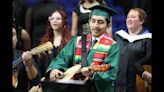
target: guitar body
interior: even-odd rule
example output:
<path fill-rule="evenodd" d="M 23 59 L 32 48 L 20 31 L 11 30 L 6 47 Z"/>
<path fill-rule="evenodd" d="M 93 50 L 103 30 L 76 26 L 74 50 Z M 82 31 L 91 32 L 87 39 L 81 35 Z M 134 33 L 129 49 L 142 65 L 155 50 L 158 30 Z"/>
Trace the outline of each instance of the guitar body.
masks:
<path fill-rule="evenodd" d="M 17 76 L 18 75 L 14 74 L 12 76 L 12 84 L 14 88 L 16 88 L 18 84 L 18 81 Z"/>
<path fill-rule="evenodd" d="M 72 80 L 86 80 L 86 77 L 84 76 L 83 75 L 81 72 L 80 73 L 76 73 L 71 79 Z"/>
<path fill-rule="evenodd" d="M 68 70 L 64 72 L 64 75 L 62 79 L 60 80 L 66 80 L 77 79 L 77 77 L 75 78 L 73 78 L 75 74 L 76 75 L 78 73 L 80 73 L 81 66 L 82 65 L 78 64 L 74 66 L 73 66 L 68 69 L 66 69 Z"/>
<path fill-rule="evenodd" d="M 152 92 L 152 85 L 148 83 L 148 91 L 147 90 L 145 87 L 145 82 L 138 74 L 136 77 L 136 84 L 137 92 L 148 92 Z M 145 65 L 143 66 L 145 70 L 151 73 L 152 73 L 152 67 L 149 65 Z"/>
<path fill-rule="evenodd" d="M 88 77 L 84 76 L 82 73 L 82 69 L 80 64 L 77 64 L 77 65 L 70 67 L 72 68 L 70 68 L 66 70 L 68 71 L 64 72 L 64 77 L 60 80 L 88 80 Z M 89 71 L 96 72 L 104 72 L 110 69 L 111 68 L 110 64 L 103 64 L 101 65 L 96 65 L 88 67 Z"/>

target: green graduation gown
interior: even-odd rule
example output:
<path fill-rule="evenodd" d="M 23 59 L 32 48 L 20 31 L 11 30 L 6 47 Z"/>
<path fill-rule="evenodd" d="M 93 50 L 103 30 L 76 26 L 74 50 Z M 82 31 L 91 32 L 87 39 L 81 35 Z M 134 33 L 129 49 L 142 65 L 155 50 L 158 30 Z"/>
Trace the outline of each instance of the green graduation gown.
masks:
<path fill-rule="evenodd" d="M 109 70 L 105 72 L 97 72 L 95 73 L 93 78 L 90 80 L 94 81 L 95 85 L 96 88 L 98 92 L 114 92 L 114 81 L 115 81 L 118 69 L 119 59 L 119 47 L 117 43 L 113 43 L 110 48 L 108 54 L 106 58 L 104 59 L 103 64 L 108 64 L 110 63 L 112 68 Z M 79 64 L 80 61 L 75 61 L 76 49 L 77 41 L 77 37 L 74 37 L 62 50 L 57 56 L 55 59 L 53 59 L 47 70 L 47 73 L 49 70 L 56 69 L 64 69 L 65 71 L 71 66 L 69 65 Z M 88 54 L 87 59 L 88 65 L 91 65 L 95 51 L 95 49 L 92 49 Z"/>

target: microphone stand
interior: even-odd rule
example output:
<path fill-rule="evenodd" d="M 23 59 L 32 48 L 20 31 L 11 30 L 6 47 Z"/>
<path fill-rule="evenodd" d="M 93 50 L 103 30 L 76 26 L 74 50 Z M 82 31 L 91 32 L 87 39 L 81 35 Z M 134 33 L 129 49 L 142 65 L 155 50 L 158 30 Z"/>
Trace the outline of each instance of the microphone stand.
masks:
<path fill-rule="evenodd" d="M 88 34 L 87 30 L 87 26 L 85 25 L 83 25 L 82 36 L 82 67 L 86 67 L 88 65 L 87 62 L 87 54 L 86 41 L 86 35 Z"/>
<path fill-rule="evenodd" d="M 87 58 L 86 60 L 87 54 L 86 41 L 86 35 L 90 32 L 88 31 L 87 30 L 87 24 L 85 24 L 84 26 L 83 24 L 82 37 L 82 67 L 86 67 L 88 65 L 87 62 Z M 98 29 L 100 32 L 100 28 L 98 24 Z"/>
<path fill-rule="evenodd" d="M 148 92 L 148 81 L 146 80 L 144 80 L 146 91 L 147 92 Z"/>

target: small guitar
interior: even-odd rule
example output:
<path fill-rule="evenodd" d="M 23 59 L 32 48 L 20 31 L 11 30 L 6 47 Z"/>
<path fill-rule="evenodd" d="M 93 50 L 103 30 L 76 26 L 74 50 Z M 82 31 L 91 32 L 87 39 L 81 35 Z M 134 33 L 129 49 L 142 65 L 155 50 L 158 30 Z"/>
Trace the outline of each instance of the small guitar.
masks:
<path fill-rule="evenodd" d="M 82 70 L 81 65 L 82 64 L 78 64 L 74 66 L 68 69 L 67 68 L 67 72 L 66 70 L 63 75 L 60 76 L 60 79 L 63 80 L 69 80 L 73 78 L 73 76 L 74 76 L 79 73 L 81 73 L 81 68 Z M 110 69 L 111 67 L 111 65 L 109 64 L 102 64 L 104 65 L 100 65 L 92 66 L 88 67 L 90 71 L 95 72 L 104 72 Z"/>
<path fill-rule="evenodd" d="M 43 52 L 48 51 L 48 53 L 51 53 L 51 50 L 53 47 L 52 43 L 49 41 L 36 47 L 30 50 L 30 51 L 32 54 L 33 55 L 39 55 L 41 53 L 45 53 Z M 21 62 L 22 62 L 22 57 L 19 58 L 14 61 L 13 60 L 12 67 L 13 71 L 12 80 L 12 84 L 16 89 L 18 82 L 17 76 L 18 72 L 19 71 L 15 70 L 15 69 L 17 65 Z"/>
<path fill-rule="evenodd" d="M 142 78 L 137 74 L 136 79 L 136 86 L 137 92 L 152 92 L 152 84 L 151 86 L 152 83 L 149 84 L 149 83 Z M 152 73 L 152 66 L 150 65 L 143 65 L 144 69 L 149 72 Z"/>

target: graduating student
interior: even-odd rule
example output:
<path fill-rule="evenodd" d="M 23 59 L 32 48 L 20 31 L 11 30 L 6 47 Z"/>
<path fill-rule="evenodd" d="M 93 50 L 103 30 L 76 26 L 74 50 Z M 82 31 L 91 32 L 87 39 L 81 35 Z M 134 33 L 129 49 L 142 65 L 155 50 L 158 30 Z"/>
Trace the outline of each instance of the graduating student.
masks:
<path fill-rule="evenodd" d="M 110 22 L 110 16 L 111 16 L 117 13 L 113 10 L 107 7 L 99 6 L 101 5 L 97 5 L 91 8 L 92 11 L 89 20 L 89 26 L 91 33 L 86 36 L 86 45 L 88 53 L 86 58 L 87 64 L 87 66 L 97 66 L 105 64 L 110 65 L 110 69 L 104 72 L 93 72 L 87 67 L 82 67 L 82 74 L 85 76 L 89 77 L 89 80 L 91 80 L 95 86 L 97 92 L 114 92 L 114 82 L 116 78 L 118 69 L 119 59 L 119 47 L 117 43 L 106 33 L 107 27 Z M 70 67 L 77 64 L 82 63 L 83 63 L 82 58 L 82 51 L 81 53 L 82 47 L 82 41 L 81 36 L 76 36 L 78 37 L 75 37 L 65 46 L 57 56 L 57 57 L 53 59 L 47 70 L 47 74 L 50 73 L 50 80 L 55 80 L 60 76 L 58 75 L 62 75 L 64 71 L 65 71 Z M 90 43 L 94 43 L 95 41 L 95 45 Z"/>

